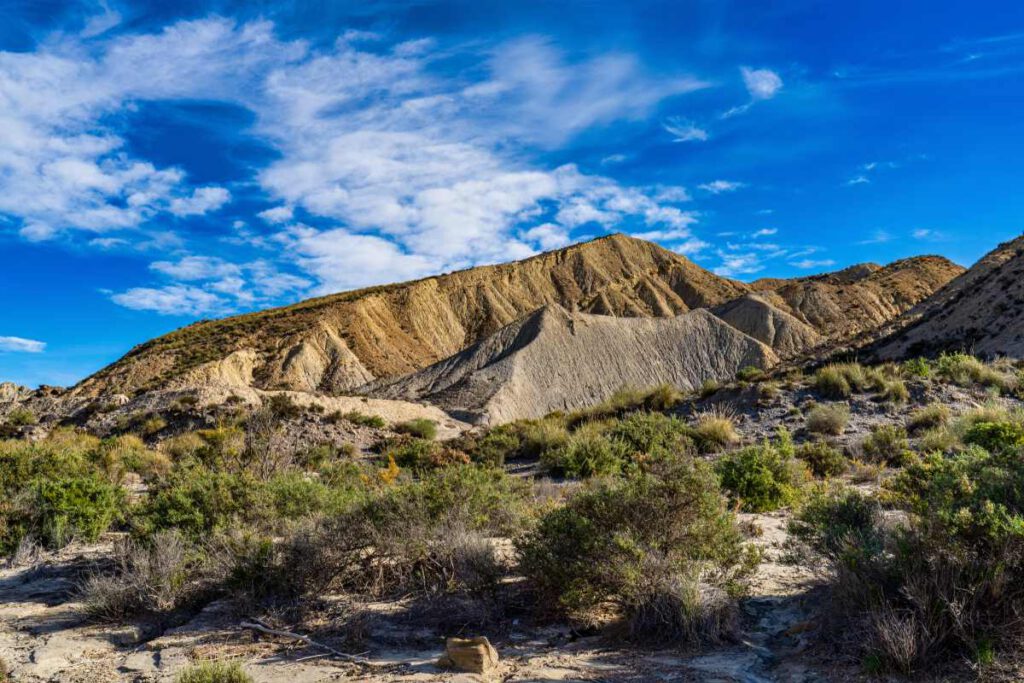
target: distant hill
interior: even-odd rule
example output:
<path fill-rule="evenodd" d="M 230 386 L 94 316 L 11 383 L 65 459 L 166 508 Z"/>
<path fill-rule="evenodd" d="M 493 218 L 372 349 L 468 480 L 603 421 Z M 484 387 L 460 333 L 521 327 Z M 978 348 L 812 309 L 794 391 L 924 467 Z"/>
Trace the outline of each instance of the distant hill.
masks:
<path fill-rule="evenodd" d="M 928 355 L 947 350 L 964 350 L 986 356 L 1024 357 L 1024 235 L 995 248 L 968 270 L 895 321 L 888 335 L 874 346 L 874 352 L 882 358 L 895 358 L 917 355 Z"/>
<path fill-rule="evenodd" d="M 670 317 L 695 309 L 716 307 L 755 291 L 762 309 L 774 320 L 790 315 L 789 328 L 800 330 L 796 344 L 788 335 L 784 354 L 799 352 L 814 337 L 794 322 L 799 321 L 827 340 L 853 336 L 897 317 L 963 270 L 943 258 L 931 257 L 901 261 L 884 268 L 869 263 L 832 274 L 793 280 L 759 281 L 750 285 L 719 277 L 682 256 L 650 242 L 615 234 L 511 263 L 470 269 L 415 281 L 336 294 L 262 312 L 196 323 L 138 346 L 121 359 L 80 383 L 71 393 L 83 397 L 117 393 L 132 395 L 159 388 L 220 384 L 331 393 L 351 392 L 368 383 L 407 375 L 453 355 L 544 306 L 557 305 L 571 311 L 635 318 Z M 748 311 L 729 320 L 743 331 L 760 339 Z"/>

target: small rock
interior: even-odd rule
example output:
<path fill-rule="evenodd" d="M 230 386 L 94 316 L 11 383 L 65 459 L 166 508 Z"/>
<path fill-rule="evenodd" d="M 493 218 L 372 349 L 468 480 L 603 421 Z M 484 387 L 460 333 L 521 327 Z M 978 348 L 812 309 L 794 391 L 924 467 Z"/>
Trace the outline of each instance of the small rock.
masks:
<path fill-rule="evenodd" d="M 499 660 L 498 653 L 485 636 L 470 638 L 460 638 L 454 637 L 446 639 L 446 651 L 438 661 L 438 665 L 445 668 L 451 668 L 479 674 L 485 674 L 497 666 Z"/>

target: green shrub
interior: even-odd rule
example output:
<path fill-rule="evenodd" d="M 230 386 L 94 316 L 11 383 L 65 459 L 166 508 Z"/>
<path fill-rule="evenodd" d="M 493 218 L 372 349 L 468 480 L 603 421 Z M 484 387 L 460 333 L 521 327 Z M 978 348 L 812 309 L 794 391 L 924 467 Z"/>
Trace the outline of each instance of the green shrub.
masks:
<path fill-rule="evenodd" d="M 566 420 L 568 426 L 572 428 L 586 422 L 618 417 L 630 412 L 639 410 L 662 411 L 672 408 L 682 400 L 682 394 L 675 388 L 670 385 L 664 384 L 647 390 L 643 390 L 626 387 L 618 390 L 609 398 L 598 405 L 571 413 Z"/>
<path fill-rule="evenodd" d="M 294 420 L 301 416 L 303 412 L 303 408 L 294 402 L 294 400 L 288 394 L 280 393 L 270 397 L 266 405 L 276 418 L 282 420 Z"/>
<path fill-rule="evenodd" d="M 508 460 L 515 457 L 522 447 L 523 440 L 521 435 L 514 427 L 507 425 L 502 425 L 489 431 L 480 439 L 476 442 L 475 446 L 471 451 L 471 457 L 474 462 L 502 467 Z"/>
<path fill-rule="evenodd" d="M 569 438 L 569 434 L 565 426 L 560 420 L 550 417 L 540 420 L 534 420 L 518 423 L 521 437 L 521 449 L 519 456 L 531 458 L 541 457 L 545 453 L 565 445 Z"/>
<path fill-rule="evenodd" d="M 437 436 L 437 424 L 432 420 L 421 418 L 416 419 L 407 421 L 395 425 L 393 430 L 401 434 L 407 434 L 421 439 L 432 440 Z"/>
<path fill-rule="evenodd" d="M 962 441 L 957 431 L 947 424 L 926 430 L 922 433 L 918 440 L 919 450 L 924 453 L 933 452 L 948 453 L 962 446 Z"/>
<path fill-rule="evenodd" d="M 553 474 L 575 478 L 584 478 L 594 476 L 615 474 L 622 471 L 629 453 L 629 447 L 621 441 L 613 441 L 602 434 L 598 425 L 591 424 L 582 427 L 572 434 L 564 445 L 542 453 L 541 464 Z"/>
<path fill-rule="evenodd" d="M 257 510 L 260 492 L 257 482 L 251 476 L 211 470 L 199 465 L 176 468 L 167 478 L 156 483 L 132 519 L 136 534 L 145 537 L 166 529 L 176 529 L 190 539 L 199 540 L 210 535 L 214 530 L 230 524 Z"/>
<path fill-rule="evenodd" d="M 110 527 L 111 523 L 119 516 L 124 497 L 120 488 L 110 484 L 99 476 L 89 476 L 48 480 L 37 480 L 30 489 L 31 527 L 32 535 L 49 547 L 60 548 L 75 538 L 85 542 L 93 542 Z"/>
<path fill-rule="evenodd" d="M 826 478 L 842 475 L 848 468 L 849 463 L 846 457 L 838 449 L 834 448 L 824 440 L 803 443 L 796 451 L 796 457 L 806 463 L 811 472 L 817 477 Z"/>
<path fill-rule="evenodd" d="M 968 428 L 963 438 L 964 443 L 978 445 L 993 453 L 1005 451 L 1015 451 L 1024 446 L 1024 425 L 1013 422 L 980 422 L 972 425 Z"/>
<path fill-rule="evenodd" d="M 931 403 L 912 412 L 907 421 L 907 427 L 910 432 L 914 433 L 939 427 L 948 423 L 951 418 L 951 412 L 948 407 L 940 403 Z"/>
<path fill-rule="evenodd" d="M 736 596 L 741 594 L 756 561 L 756 552 L 745 546 L 734 519 L 728 511 L 709 466 L 691 458 L 669 458 L 619 480 L 603 480 L 574 494 L 564 506 L 546 513 L 536 528 L 517 541 L 521 569 L 537 592 L 538 609 L 592 622 L 609 606 L 613 606 L 635 637 L 656 641 L 716 640 L 730 629 Z"/>
<path fill-rule="evenodd" d="M 6 419 L 7 424 L 14 426 L 28 426 L 36 424 L 38 422 L 37 418 L 33 412 L 26 408 L 16 408 L 7 414 Z"/>
<path fill-rule="evenodd" d="M 185 670 L 175 679 L 176 683 L 253 683 L 252 677 L 246 674 L 238 662 L 205 661 L 192 665 Z"/>
<path fill-rule="evenodd" d="M 675 417 L 669 417 L 662 413 L 637 412 L 626 416 L 609 428 L 606 434 L 610 440 L 626 445 L 631 452 L 645 454 L 660 449 L 664 449 L 677 453 L 688 451 L 694 446 L 690 428 L 682 421 Z"/>
<path fill-rule="evenodd" d="M 902 372 L 911 377 L 926 378 L 930 377 L 932 373 L 932 367 L 928 360 L 924 358 L 918 357 L 919 358 L 909 359 L 903 362 L 901 366 Z"/>
<path fill-rule="evenodd" d="M 906 431 L 902 426 L 894 425 L 880 425 L 872 428 L 870 435 L 863 440 L 862 447 L 864 454 L 870 461 L 900 466 L 905 463 L 912 455 L 909 451 L 909 442 Z"/>
<path fill-rule="evenodd" d="M 844 403 L 837 403 L 833 404 L 822 404 L 816 405 L 807 413 L 806 424 L 807 430 L 813 433 L 839 435 L 843 433 L 849 421 L 849 407 Z"/>
<path fill-rule="evenodd" d="M 790 446 L 786 441 L 774 444 L 766 440 L 760 445 L 748 447 L 726 455 L 716 462 L 715 468 L 720 478 L 722 487 L 748 512 L 762 512 L 774 510 L 790 504 L 795 501 L 806 478 L 806 469 L 789 454 Z"/>
<path fill-rule="evenodd" d="M 763 369 L 755 366 L 745 366 L 736 373 L 736 379 L 742 382 L 756 382 L 764 379 L 766 375 Z"/>

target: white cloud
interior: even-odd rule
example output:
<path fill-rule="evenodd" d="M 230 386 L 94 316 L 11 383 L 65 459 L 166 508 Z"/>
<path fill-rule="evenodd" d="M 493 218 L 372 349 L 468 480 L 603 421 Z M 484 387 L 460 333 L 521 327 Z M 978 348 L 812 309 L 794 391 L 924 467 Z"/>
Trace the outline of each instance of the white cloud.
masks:
<path fill-rule="evenodd" d="M 709 248 L 711 245 L 705 241 L 695 238 L 691 238 L 680 244 L 673 246 L 672 250 L 678 253 L 688 256 L 694 256 Z"/>
<path fill-rule="evenodd" d="M 687 120 L 676 117 L 672 117 L 663 124 L 663 128 L 673 136 L 673 142 L 706 141 L 709 136 L 707 131 L 697 126 L 693 123 Z"/>
<path fill-rule="evenodd" d="M 15 352 L 40 353 L 44 351 L 46 347 L 46 343 L 41 341 L 34 340 L 13 336 L 0 336 L 0 352 Z"/>
<path fill-rule="evenodd" d="M 567 230 L 563 227 L 553 223 L 546 223 L 526 230 L 520 234 L 520 238 L 525 242 L 537 245 L 541 250 L 546 251 L 557 249 L 568 245 L 571 241 Z"/>
<path fill-rule="evenodd" d="M 844 183 L 848 186 L 853 186 L 862 184 L 866 184 L 871 182 L 867 176 L 863 175 L 857 175 L 850 179 Z"/>
<path fill-rule="evenodd" d="M 927 229 L 915 229 L 912 234 L 915 239 L 925 239 L 935 234 L 933 230 Z"/>
<path fill-rule="evenodd" d="M 744 84 L 752 100 L 765 100 L 773 98 L 783 86 L 783 81 L 777 73 L 769 69 L 752 69 L 748 67 L 741 67 L 741 73 Z"/>
<path fill-rule="evenodd" d="M 715 180 L 711 182 L 698 185 L 698 188 L 713 194 L 718 194 L 736 191 L 741 188 L 745 187 L 745 183 L 722 180 Z"/>
<path fill-rule="evenodd" d="M 791 266 L 802 269 L 810 269 L 834 266 L 835 265 L 835 261 L 831 259 L 824 259 L 818 260 L 808 259 L 805 259 L 789 263 Z"/>
<path fill-rule="evenodd" d="M 278 206 L 262 211 L 257 214 L 260 218 L 269 223 L 282 223 L 292 220 L 293 216 L 293 209 L 288 206 Z"/>
<path fill-rule="evenodd" d="M 769 236 L 774 235 L 778 233 L 778 229 L 774 228 L 765 228 L 755 231 L 752 235 L 754 239 L 764 236 Z"/>
<path fill-rule="evenodd" d="M 136 310 L 152 311 L 164 315 L 187 315 L 194 316 L 226 313 L 229 308 L 226 301 L 220 297 L 201 288 L 190 285 L 170 285 L 160 288 L 137 287 L 110 296 L 114 302 L 124 307 Z"/>
<path fill-rule="evenodd" d="M 93 16 L 87 21 L 81 33 L 81 37 L 88 38 L 102 34 L 121 23 L 122 18 L 119 12 L 110 8 L 106 1 L 102 0 L 99 4 L 102 11 L 101 13 Z"/>
<path fill-rule="evenodd" d="M 714 272 L 719 275 L 725 277 L 733 277 L 738 275 L 755 273 L 764 269 L 761 255 L 754 253 L 731 253 L 719 251 L 718 255 L 722 260 L 721 266 L 714 268 Z"/>
<path fill-rule="evenodd" d="M 543 38 L 529 37 L 490 47 L 473 45 L 442 53 L 429 38 L 388 47 L 383 36 L 349 32 L 327 48 L 279 40 L 269 22 L 236 23 L 224 18 L 179 22 L 154 33 L 53 39 L 34 53 L 0 53 L 0 177 L 6 178 L 0 213 L 15 217 L 25 239 L 48 239 L 65 231 L 138 231 L 138 235 L 118 234 L 139 248 L 184 250 L 187 241 L 172 232 L 152 228 L 163 215 L 193 216 L 217 210 L 232 199 L 225 187 L 194 187 L 181 169 L 160 167 L 132 156 L 118 130 L 108 126 L 137 102 L 210 99 L 244 107 L 254 113 L 253 133 L 279 153 L 278 159 L 259 172 L 255 181 L 280 205 L 259 214 L 266 223 L 289 223 L 293 206 L 324 220 L 328 227 L 320 230 L 281 228 L 281 234 L 266 236 L 242 225 L 222 238 L 233 245 L 277 250 L 320 281 L 320 291 L 359 286 L 524 256 L 568 240 L 572 229 L 592 222 L 609 229 L 629 220 L 688 239 L 697 214 L 671 205 L 688 199 L 684 188 L 628 187 L 569 165 L 554 168 L 537 161 L 540 149 L 557 147 L 583 131 L 651 116 L 663 100 L 707 87 L 705 81 L 683 74 L 650 74 L 634 55 L 613 52 L 572 59 Z M 226 264 L 195 255 L 179 261 L 161 260 L 152 265 L 156 273 L 194 284 L 135 288 L 113 296 L 122 305 L 159 311 L 218 311 L 253 296 L 254 272 L 249 264 Z M 438 57 L 455 55 L 467 66 L 458 77 L 443 77 L 431 66 Z M 297 289 L 296 275 L 278 274 L 283 287 Z M 348 254 L 330 244 L 334 239 L 352 249 Z"/>
<path fill-rule="evenodd" d="M 172 199 L 168 210 L 173 214 L 180 217 L 202 215 L 220 208 L 230 201 L 231 196 L 229 191 L 225 188 L 213 186 L 208 186 L 195 189 L 190 197 L 183 197 Z"/>

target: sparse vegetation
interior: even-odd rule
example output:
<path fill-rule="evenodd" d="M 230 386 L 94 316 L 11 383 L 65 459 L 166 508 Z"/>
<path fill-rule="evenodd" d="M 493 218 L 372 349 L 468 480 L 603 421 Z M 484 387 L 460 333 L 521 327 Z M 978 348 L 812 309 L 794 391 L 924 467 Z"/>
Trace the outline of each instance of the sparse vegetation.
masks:
<path fill-rule="evenodd" d="M 16 408 L 7 414 L 6 419 L 7 424 L 18 427 L 34 425 L 39 421 L 32 411 L 26 408 Z"/>
<path fill-rule="evenodd" d="M 814 406 L 806 415 L 806 426 L 809 432 L 818 434 L 841 435 L 844 431 L 849 421 L 849 407 L 844 403 L 835 403 L 831 404 L 821 404 Z"/>
<path fill-rule="evenodd" d="M 432 420 L 421 418 L 416 419 L 396 424 L 393 429 L 400 434 L 407 434 L 421 439 L 432 440 L 436 438 L 437 434 L 437 423 Z"/>
<path fill-rule="evenodd" d="M 986 364 L 976 357 L 964 353 L 942 354 L 936 362 L 936 374 L 941 377 L 958 385 L 967 387 L 977 385 L 994 388 L 1003 392 L 1011 392 L 1017 388 L 1016 376 Z"/>
<path fill-rule="evenodd" d="M 370 415 L 357 411 L 342 412 L 337 411 L 328 415 L 326 419 L 330 422 L 336 422 L 344 420 L 356 425 L 361 426 L 379 429 L 385 428 L 387 424 L 383 418 L 377 415 Z"/>
<path fill-rule="evenodd" d="M 952 416 L 950 409 L 946 405 L 939 403 L 931 403 L 912 412 L 907 421 L 907 429 L 912 433 L 916 433 L 937 428 L 942 426 L 948 424 Z"/>
<path fill-rule="evenodd" d="M 765 379 L 766 375 L 763 369 L 755 366 L 745 366 L 738 371 L 736 375 L 736 380 L 743 382 L 756 382 Z"/>

